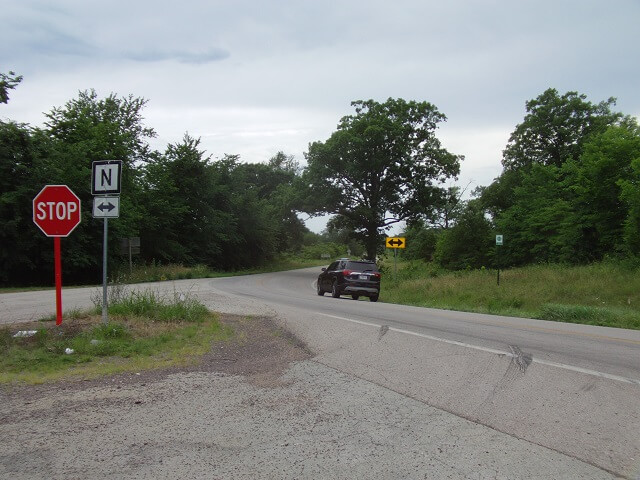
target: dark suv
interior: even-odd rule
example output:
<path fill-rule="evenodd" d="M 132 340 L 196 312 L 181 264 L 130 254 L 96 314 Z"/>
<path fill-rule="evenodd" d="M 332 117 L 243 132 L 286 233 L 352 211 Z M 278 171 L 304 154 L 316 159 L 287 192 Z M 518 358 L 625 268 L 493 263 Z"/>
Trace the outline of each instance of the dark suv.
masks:
<path fill-rule="evenodd" d="M 371 302 L 376 302 L 379 297 L 381 275 L 375 262 L 364 260 L 351 260 L 343 258 L 335 261 L 326 268 L 322 268 L 322 272 L 319 276 L 317 282 L 317 292 L 321 297 L 326 292 L 330 292 L 335 299 L 341 295 L 350 295 L 356 301 L 361 296 L 367 296 Z"/>

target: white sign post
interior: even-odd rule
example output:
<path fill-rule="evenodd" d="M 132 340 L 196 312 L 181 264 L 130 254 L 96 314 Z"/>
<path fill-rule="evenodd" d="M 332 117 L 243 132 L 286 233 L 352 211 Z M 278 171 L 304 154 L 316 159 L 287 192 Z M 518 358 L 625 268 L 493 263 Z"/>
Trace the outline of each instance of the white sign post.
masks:
<path fill-rule="evenodd" d="M 103 291 L 102 320 L 104 324 L 108 324 L 107 285 L 107 258 L 108 226 L 108 218 L 115 218 L 119 217 L 119 197 L 121 189 L 122 160 L 107 160 L 105 161 L 94 161 L 92 165 L 92 172 L 91 191 L 94 196 L 93 214 L 94 218 L 103 218 Z"/>

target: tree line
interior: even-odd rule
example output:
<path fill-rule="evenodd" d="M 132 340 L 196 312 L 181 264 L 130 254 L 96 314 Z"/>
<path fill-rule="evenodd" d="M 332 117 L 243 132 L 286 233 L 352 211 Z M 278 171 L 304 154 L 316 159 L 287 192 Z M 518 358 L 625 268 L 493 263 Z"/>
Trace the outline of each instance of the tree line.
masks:
<path fill-rule="evenodd" d="M 227 155 L 214 160 L 201 149 L 199 140 L 185 134 L 181 142 L 168 145 L 164 152 L 153 151 L 147 142 L 156 135 L 153 129 L 144 125 L 142 111 L 148 101 L 132 96 L 99 98 L 95 91 L 84 91 L 64 105 L 47 112 L 45 126 L 38 128 L 9 121 L 0 121 L 0 285 L 49 284 L 53 276 L 52 240 L 39 232 L 32 220 L 32 199 L 45 184 L 67 184 L 82 201 L 82 222 L 62 243 L 65 283 L 99 282 L 101 273 L 102 220 L 92 218 L 90 186 L 92 162 L 96 160 L 121 159 L 123 163 L 120 209 L 120 218 L 109 223 L 109 261 L 118 262 L 121 238 L 140 237 L 142 262 L 180 263 L 187 265 L 203 264 L 224 270 L 252 267 L 267 262 L 280 252 L 299 249 L 308 231 L 296 214 L 291 193 L 299 168 L 293 157 L 280 152 L 266 162 L 258 164 L 242 163 L 237 155 Z"/>
<path fill-rule="evenodd" d="M 518 266 L 535 263 L 581 264 L 611 258 L 636 260 L 640 254 L 640 129 L 635 118 L 616 111 L 614 97 L 594 104 L 578 92 L 561 93 L 550 87 L 536 98 L 527 102 L 524 120 L 515 127 L 503 152 L 503 172 L 489 185 L 476 188 L 468 200 L 460 186 L 444 187 L 444 183 L 456 177 L 463 157 L 444 150 L 435 135 L 436 127 L 447 118 L 429 103 L 389 99 L 386 103 L 352 102 L 357 114 L 342 119 L 336 132 L 325 142 L 311 143 L 307 156 L 308 165 L 303 174 L 314 193 L 306 209 L 335 214 L 328 227 L 363 242 L 370 257 L 382 251 L 384 228 L 399 221 L 406 221 L 407 258 L 434 261 L 448 269 Z M 495 235 L 503 235 L 504 242 L 497 251 Z"/>
<path fill-rule="evenodd" d="M 93 160 L 123 159 L 120 219 L 110 223 L 110 259 L 118 259 L 119 238 L 140 237 L 142 262 L 197 264 L 228 270 L 265 264 L 281 252 L 299 252 L 303 246 L 325 240 L 332 253 L 338 244 L 348 246 L 354 254 L 372 258 L 383 251 L 385 234 L 391 225 L 405 221 L 408 244 L 405 257 L 436 262 L 449 269 L 520 265 L 543 262 L 584 263 L 611 257 L 636 258 L 640 253 L 640 130 L 635 118 L 614 111 L 614 98 L 594 104 L 580 93 L 548 90 L 526 104 L 525 120 L 516 126 L 502 155 L 503 172 L 490 185 L 477 188 L 468 200 L 460 187 L 445 187 L 458 176 L 463 158 L 444 149 L 435 132 L 446 116 L 430 103 L 391 98 L 385 101 L 353 101 L 354 114 L 343 117 L 328 140 L 311 143 L 305 155 L 306 165 L 302 169 L 293 157 L 282 152 L 262 163 L 244 163 L 236 154 L 213 158 L 200 148 L 200 140 L 188 135 L 162 152 L 150 149 L 149 142 L 157 133 L 142 121 L 146 99 L 112 94 L 102 99 L 92 89 L 48 112 L 42 128 L 0 119 L 0 285 L 49 283 L 53 272 L 51 242 L 33 225 L 31 201 L 44 184 L 66 184 L 83 200 L 82 224 L 63 243 L 65 278 L 71 282 L 99 282 L 102 241 L 101 220 L 91 218 L 90 176 Z M 333 215 L 322 237 L 310 233 L 297 215 L 302 213 Z M 8 103 L 8 93 L 23 79 L 11 72 L 0 77 L 0 103 Z M 498 256 L 495 244 L 496 233 L 505 236 Z"/>
<path fill-rule="evenodd" d="M 471 200 L 463 201 L 452 192 L 456 221 L 448 228 L 425 223 L 413 223 L 406 234 L 415 238 L 414 250 L 407 253 L 414 258 L 432 258 L 446 268 L 457 269 L 497 266 L 507 267 L 538 263 L 582 264 L 607 259 L 637 260 L 640 253 L 640 130 L 637 119 L 613 110 L 615 98 L 593 103 L 577 92 L 560 93 L 551 87 L 535 99 L 526 102 L 526 115 L 513 131 L 503 152 L 503 171 L 490 185 L 477 188 Z M 504 235 L 504 246 L 495 247 L 495 234 Z"/>

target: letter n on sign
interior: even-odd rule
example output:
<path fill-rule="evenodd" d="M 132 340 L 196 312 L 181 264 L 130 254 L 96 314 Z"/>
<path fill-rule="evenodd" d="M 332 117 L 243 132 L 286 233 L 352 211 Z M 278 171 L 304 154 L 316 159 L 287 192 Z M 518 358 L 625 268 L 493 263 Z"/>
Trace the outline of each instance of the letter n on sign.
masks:
<path fill-rule="evenodd" d="M 108 160 L 106 161 L 94 161 L 92 165 L 92 195 L 120 194 L 121 188 L 121 184 L 122 160 Z"/>

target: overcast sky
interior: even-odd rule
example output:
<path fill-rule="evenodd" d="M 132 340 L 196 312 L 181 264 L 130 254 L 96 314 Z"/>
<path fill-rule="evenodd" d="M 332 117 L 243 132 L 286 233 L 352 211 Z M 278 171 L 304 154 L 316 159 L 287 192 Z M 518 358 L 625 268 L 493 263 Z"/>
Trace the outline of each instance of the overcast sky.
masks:
<path fill-rule="evenodd" d="M 309 142 L 327 140 L 342 116 L 353 113 L 349 102 L 360 99 L 385 100 L 390 97 L 432 102 L 448 119 L 436 133 L 448 150 L 465 156 L 458 185 L 487 186 L 501 171 L 501 153 L 512 130 L 525 116 L 525 102 L 540 95 L 546 88 L 584 93 L 593 103 L 615 96 L 619 112 L 640 116 L 640 0 L 507 0 L 503 1 L 419 0 L 260 1 L 256 0 L 126 0 L 0 0 L 0 72 L 13 70 L 25 79 L 10 95 L 9 105 L 0 105 L 0 117 L 42 127 L 45 113 L 64 104 L 83 90 L 94 88 L 100 96 L 132 94 L 150 101 L 144 111 L 145 123 L 159 134 L 151 145 L 160 151 L 183 138 L 185 132 L 202 139 L 202 146 L 212 158 L 238 153 L 245 162 L 264 162 L 281 150 L 303 163 Z"/>

